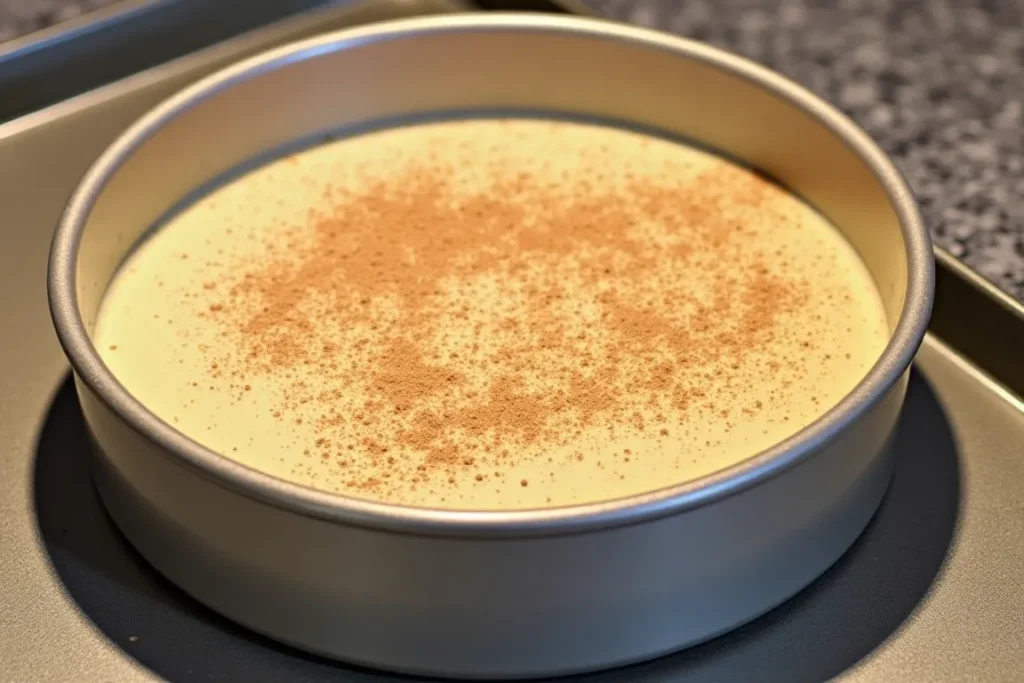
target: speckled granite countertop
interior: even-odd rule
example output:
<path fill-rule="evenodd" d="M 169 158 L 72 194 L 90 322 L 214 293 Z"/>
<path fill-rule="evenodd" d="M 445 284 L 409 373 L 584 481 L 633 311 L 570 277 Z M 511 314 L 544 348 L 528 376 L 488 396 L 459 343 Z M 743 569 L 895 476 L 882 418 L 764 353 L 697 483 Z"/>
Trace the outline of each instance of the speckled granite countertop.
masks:
<path fill-rule="evenodd" d="M 74 18 L 86 12 L 112 4 L 117 0 L 0 0 L 0 41 L 12 39 Z"/>
<path fill-rule="evenodd" d="M 850 114 L 893 156 L 913 186 L 936 241 L 1015 296 L 1024 301 L 1024 3 L 1019 0 L 625 0 L 590 0 L 592 6 L 614 18 L 673 32 L 722 46 L 760 61 L 806 85 Z"/>
<path fill-rule="evenodd" d="M 588 0 L 592 6 L 611 17 L 688 36 L 722 46 L 762 62 L 799 81 L 841 107 L 870 132 L 895 158 L 917 193 L 936 241 L 1018 298 L 1024 301 L 1024 2 L 1017 0 L 690 0 Z M 0 0 L 0 40 L 57 22 L 112 0 Z"/>

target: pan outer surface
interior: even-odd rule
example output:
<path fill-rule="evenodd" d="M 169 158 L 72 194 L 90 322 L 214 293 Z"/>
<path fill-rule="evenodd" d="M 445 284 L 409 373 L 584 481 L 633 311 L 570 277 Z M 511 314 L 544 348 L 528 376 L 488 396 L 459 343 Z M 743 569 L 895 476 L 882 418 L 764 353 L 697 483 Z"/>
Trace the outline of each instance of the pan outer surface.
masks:
<path fill-rule="evenodd" d="M 933 270 L 929 240 L 907 188 L 881 152 L 845 118 L 813 96 L 771 72 L 707 46 L 599 21 L 526 15 L 470 15 L 394 22 L 327 35 L 254 58 L 204 80 L 153 110 L 108 149 L 73 195 L 54 239 L 48 285 L 56 329 L 74 370 L 81 403 L 96 446 L 95 477 L 104 502 L 122 531 L 154 566 L 193 596 L 237 622 L 297 647 L 348 661 L 403 672 L 467 678 L 535 677 L 586 671 L 647 659 L 708 639 L 752 619 L 798 592 L 836 560 L 864 528 L 886 490 L 892 465 L 888 443 L 905 396 L 907 371 L 925 330 L 931 306 Z M 155 418 L 121 387 L 101 362 L 89 336 L 100 300 L 119 263 L 144 230 L 189 192 L 270 148 L 348 126 L 406 115 L 484 109 L 545 111 L 617 120 L 688 137 L 752 164 L 799 192 L 834 221 L 861 254 L 880 288 L 894 334 L 885 354 L 863 383 L 821 420 L 769 451 L 712 477 L 625 500 L 550 510 L 480 513 L 403 508 L 342 498 L 279 481 L 210 452 Z"/>

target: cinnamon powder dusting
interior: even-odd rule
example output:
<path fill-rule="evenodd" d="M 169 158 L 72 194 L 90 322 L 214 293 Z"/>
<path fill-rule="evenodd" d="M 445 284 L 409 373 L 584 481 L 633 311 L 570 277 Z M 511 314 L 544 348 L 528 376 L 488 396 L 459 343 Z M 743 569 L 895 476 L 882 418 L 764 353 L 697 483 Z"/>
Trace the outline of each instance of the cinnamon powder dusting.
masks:
<path fill-rule="evenodd" d="M 201 355 L 204 379 L 229 387 L 237 402 L 267 391 L 264 419 L 291 436 L 290 477 L 329 490 L 394 502 L 461 507 L 515 507 L 527 494 L 559 504 L 595 497 L 581 490 L 586 476 L 613 483 L 607 497 L 676 482 L 654 479 L 697 461 L 697 455 L 751 442 L 731 434 L 738 429 L 776 435 L 790 416 L 784 397 L 828 377 L 842 363 L 869 363 L 861 353 L 851 362 L 813 322 L 851 298 L 842 282 L 812 281 L 806 259 L 809 209 L 773 184 L 746 170 L 696 151 L 681 156 L 647 151 L 648 137 L 575 124 L 534 121 L 477 121 L 502 133 L 487 136 L 464 121 L 373 134 L 378 140 L 403 133 L 386 165 L 353 154 L 337 174 L 304 173 L 303 153 L 283 164 L 313 200 L 252 234 L 248 249 L 212 257 L 189 286 L 196 313 L 215 330 Z M 835 268 L 835 249 L 812 260 L 822 273 Z M 572 145 L 573 128 L 594 129 Z"/>

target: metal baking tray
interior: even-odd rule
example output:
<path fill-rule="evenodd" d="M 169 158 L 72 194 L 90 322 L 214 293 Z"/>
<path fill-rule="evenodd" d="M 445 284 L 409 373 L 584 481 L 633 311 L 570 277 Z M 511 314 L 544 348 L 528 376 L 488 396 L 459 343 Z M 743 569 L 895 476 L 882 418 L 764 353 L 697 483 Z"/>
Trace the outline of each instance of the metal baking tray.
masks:
<path fill-rule="evenodd" d="M 0 44 L 0 122 L 19 116 L 245 32 L 298 13 L 324 6 L 354 4 L 349 0 L 118 0 L 71 19 Z"/>
<path fill-rule="evenodd" d="M 329 28 L 401 14 L 465 10 L 467 3 L 383 0 L 333 6 L 279 23 L 0 126 L 0 321 L 0 664 L 4 681 L 348 681 L 400 680 L 301 654 L 240 629 L 197 604 L 152 571 L 119 535 L 100 504 L 88 473 L 85 429 L 63 357 L 52 332 L 45 297 L 45 260 L 51 234 L 65 199 L 92 159 L 134 118 L 182 85 L 247 53 Z M 1024 369 L 1019 360 L 1024 343 L 1024 308 L 943 252 L 938 252 L 938 293 L 931 332 L 919 354 L 896 441 L 897 462 L 892 485 L 876 517 L 851 550 L 818 581 L 779 608 L 727 636 L 654 662 L 577 679 L 602 683 L 644 681 L 928 681 L 1017 681 L 1024 670 L 1024 473 Z"/>

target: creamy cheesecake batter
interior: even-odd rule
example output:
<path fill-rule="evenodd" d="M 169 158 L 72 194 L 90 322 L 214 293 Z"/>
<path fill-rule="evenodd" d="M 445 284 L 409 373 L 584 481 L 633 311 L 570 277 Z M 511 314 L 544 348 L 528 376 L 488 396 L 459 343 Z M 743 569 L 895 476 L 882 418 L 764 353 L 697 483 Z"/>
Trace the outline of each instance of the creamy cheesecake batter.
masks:
<path fill-rule="evenodd" d="M 863 378 L 890 335 L 879 295 L 857 253 L 823 217 L 786 191 L 738 165 L 677 142 L 595 124 L 519 119 L 423 123 L 345 138 L 275 161 L 212 192 L 166 222 L 130 257 L 108 289 L 94 336 L 105 361 L 122 384 L 156 415 L 202 445 L 258 470 L 314 488 L 388 503 L 454 509 L 520 509 L 600 501 L 663 488 L 732 466 L 794 434 L 830 409 Z"/>

